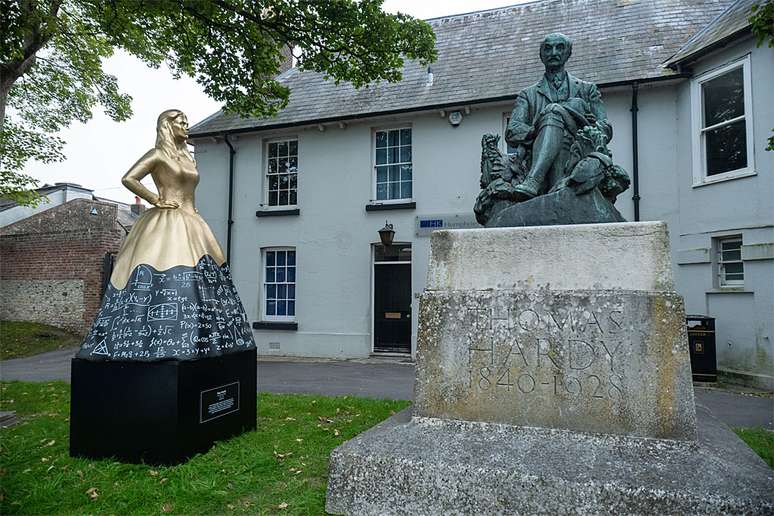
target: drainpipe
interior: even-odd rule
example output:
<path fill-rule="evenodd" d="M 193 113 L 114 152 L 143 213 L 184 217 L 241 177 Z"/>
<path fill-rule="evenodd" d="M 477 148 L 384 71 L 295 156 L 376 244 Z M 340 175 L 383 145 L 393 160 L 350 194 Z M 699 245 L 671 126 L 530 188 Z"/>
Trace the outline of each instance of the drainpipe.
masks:
<path fill-rule="evenodd" d="M 632 196 L 634 211 L 634 221 L 640 221 L 640 207 L 638 157 L 638 123 L 637 118 L 639 109 L 638 106 L 638 90 L 639 84 L 633 81 L 632 86 L 631 114 L 632 126 L 632 180 L 633 196 Z"/>
<path fill-rule="evenodd" d="M 231 266 L 231 248 L 233 219 L 232 215 L 233 209 L 233 193 L 234 171 L 234 156 L 236 152 L 226 132 L 223 136 L 225 142 L 229 148 L 229 175 L 228 198 L 228 209 L 227 232 L 226 255 L 226 260 L 228 265 Z"/>

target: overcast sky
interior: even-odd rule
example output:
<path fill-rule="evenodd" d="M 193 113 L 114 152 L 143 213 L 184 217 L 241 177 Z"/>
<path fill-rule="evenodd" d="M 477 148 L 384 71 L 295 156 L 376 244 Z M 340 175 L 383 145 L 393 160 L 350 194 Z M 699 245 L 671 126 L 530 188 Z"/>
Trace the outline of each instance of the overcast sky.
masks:
<path fill-rule="evenodd" d="M 40 181 L 41 187 L 44 183 L 73 182 L 94 190 L 96 195 L 125 202 L 133 202 L 134 196 L 120 184 L 120 179 L 129 167 L 155 143 L 155 121 L 159 113 L 170 108 L 178 108 L 187 113 L 191 126 L 219 109 L 219 105 L 203 93 L 201 88 L 193 79 L 185 78 L 174 80 L 167 68 L 152 69 L 126 53 L 118 52 L 103 64 L 106 71 L 116 76 L 122 91 L 133 96 L 133 118 L 124 122 L 114 122 L 97 109 L 92 119 L 87 124 L 75 123 L 60 134 L 67 143 L 65 149 L 66 161 L 47 165 L 33 162 L 27 166 L 26 172 Z M 526 0 L 385 0 L 384 7 L 387 12 L 402 12 L 422 19 L 487 9 L 522 3 Z M 148 177 L 144 183 L 152 184 Z"/>

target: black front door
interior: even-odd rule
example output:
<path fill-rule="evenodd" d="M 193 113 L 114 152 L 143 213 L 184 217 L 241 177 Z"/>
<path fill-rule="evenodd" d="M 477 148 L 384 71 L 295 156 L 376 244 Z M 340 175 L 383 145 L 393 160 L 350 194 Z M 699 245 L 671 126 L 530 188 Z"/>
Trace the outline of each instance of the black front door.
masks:
<path fill-rule="evenodd" d="M 378 263 L 374 264 L 374 352 L 388 352 L 411 353 L 411 264 Z"/>

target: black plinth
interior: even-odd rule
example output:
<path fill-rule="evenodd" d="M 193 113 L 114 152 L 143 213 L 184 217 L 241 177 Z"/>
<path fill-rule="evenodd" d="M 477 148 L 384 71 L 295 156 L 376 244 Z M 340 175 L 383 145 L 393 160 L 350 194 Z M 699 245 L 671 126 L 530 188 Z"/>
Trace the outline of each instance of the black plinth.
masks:
<path fill-rule="evenodd" d="M 257 361 L 256 349 L 223 356 L 187 361 L 139 362 L 94 362 L 76 358 L 72 360 L 71 385 L 70 455 L 91 458 L 114 457 L 123 461 L 156 464 L 173 464 L 182 462 L 197 453 L 207 451 L 214 443 L 256 428 Z"/>

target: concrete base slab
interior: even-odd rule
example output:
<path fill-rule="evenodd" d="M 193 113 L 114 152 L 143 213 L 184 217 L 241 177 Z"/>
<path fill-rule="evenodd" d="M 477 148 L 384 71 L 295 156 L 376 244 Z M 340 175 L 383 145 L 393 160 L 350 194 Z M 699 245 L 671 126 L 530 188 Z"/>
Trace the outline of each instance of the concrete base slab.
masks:
<path fill-rule="evenodd" d="M 761 390 L 768 393 L 774 393 L 774 375 L 757 374 L 743 371 L 738 371 L 726 369 L 719 369 L 718 374 L 719 380 L 726 383 L 743 387 Z"/>
<path fill-rule="evenodd" d="M 513 426 L 491 423 L 462 422 L 429 418 L 411 418 L 408 409 L 337 448 L 331 455 L 326 511 L 335 514 L 695 514 L 723 513 L 774 514 L 774 472 L 723 424 L 701 409 L 697 410 L 699 441 L 694 443 Z"/>

